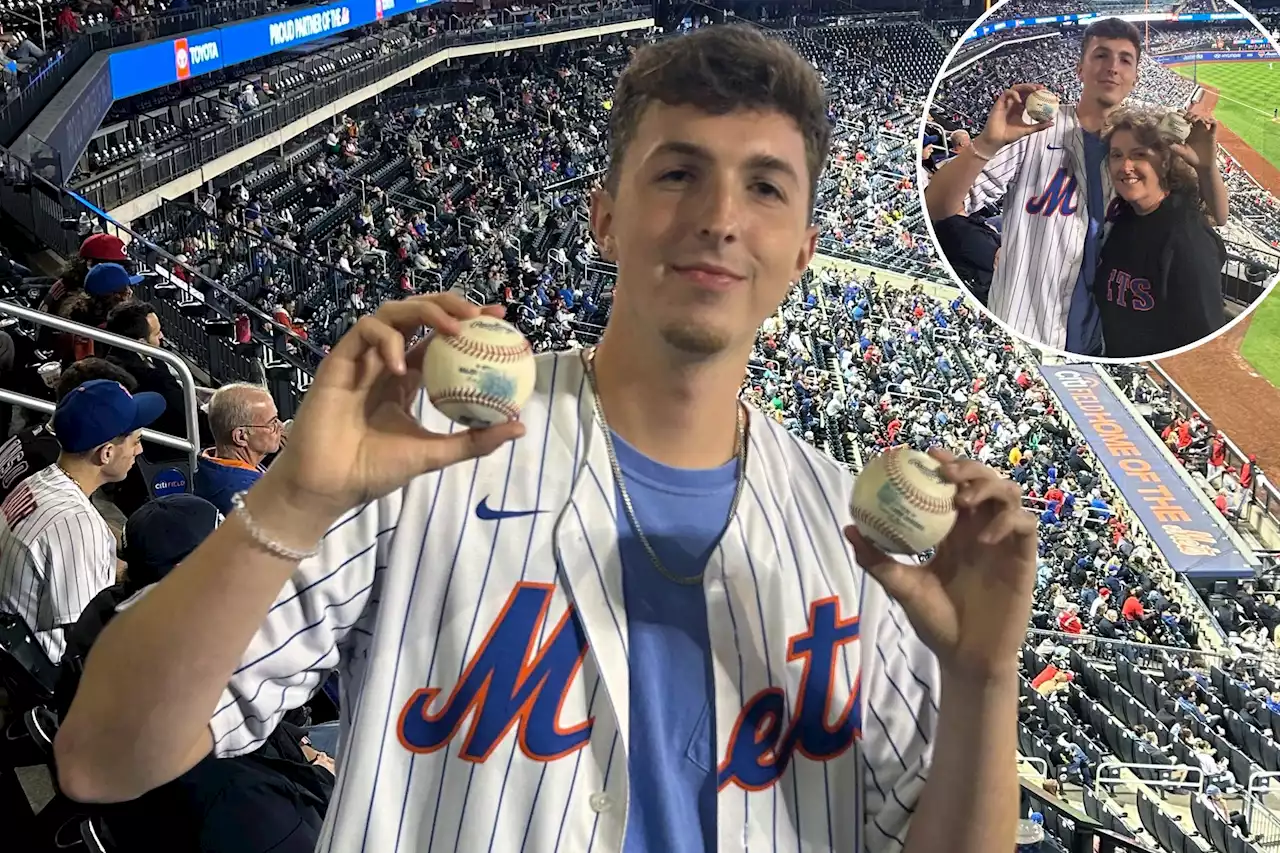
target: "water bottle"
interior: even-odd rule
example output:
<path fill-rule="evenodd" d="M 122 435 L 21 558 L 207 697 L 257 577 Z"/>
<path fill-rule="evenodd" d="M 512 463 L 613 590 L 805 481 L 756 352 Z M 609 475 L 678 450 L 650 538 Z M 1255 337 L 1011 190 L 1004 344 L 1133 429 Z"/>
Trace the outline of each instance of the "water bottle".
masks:
<path fill-rule="evenodd" d="M 1017 824 L 1015 838 L 1015 853 L 1040 853 L 1044 836 L 1043 827 L 1035 821 L 1027 819 L 1020 819 Z"/>

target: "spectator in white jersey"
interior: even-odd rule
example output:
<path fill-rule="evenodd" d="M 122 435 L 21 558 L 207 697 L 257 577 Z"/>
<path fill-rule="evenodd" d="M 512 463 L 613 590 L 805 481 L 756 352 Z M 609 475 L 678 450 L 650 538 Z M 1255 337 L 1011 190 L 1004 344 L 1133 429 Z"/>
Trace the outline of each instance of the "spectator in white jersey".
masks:
<path fill-rule="evenodd" d="M 987 303 L 991 311 L 1019 334 L 1037 344 L 1082 355 L 1106 356 L 1100 313 L 1093 290 L 1106 216 L 1115 194 L 1107 163 L 1107 147 L 1101 136 L 1107 116 L 1121 105 L 1137 83 L 1142 36 L 1133 24 L 1115 17 L 1096 21 L 1085 30 L 1077 73 L 1083 91 L 1076 105 L 1061 104 L 1054 120 L 1029 124 L 1025 111 L 1026 98 L 1043 86 L 1017 83 L 999 96 L 979 137 L 935 172 L 924 194 L 930 217 L 936 221 L 952 215 L 962 202 L 969 213 L 997 203 L 1002 205 L 1002 247 Z M 1217 225 L 1226 222 L 1226 191 L 1215 164 L 1199 170 L 1200 189 Z"/>
<path fill-rule="evenodd" d="M 56 462 L 61 451 L 51 421 L 19 431 L 0 446 L 0 504 L 24 480 L 32 474 Z M 74 363 L 59 375 L 55 391 L 55 402 L 60 402 L 70 391 L 86 382 L 97 379 L 111 380 L 118 383 L 131 393 L 137 390 L 134 377 L 118 366 L 98 357 L 88 357 Z"/>
<path fill-rule="evenodd" d="M 406 357 L 405 340 L 424 325 L 453 336 L 462 318 L 502 316 L 450 292 L 387 303 L 342 339 L 317 370 L 282 453 L 211 538 L 100 635 L 56 744 L 60 788 L 78 800 L 128 799 L 179 774 L 206 755 L 235 756 L 267 736 L 285 707 L 307 699 L 329 670 L 340 667 L 344 701 L 338 782 L 319 849 L 418 850 L 445 836 L 460 850 L 618 850 L 680 852 L 778 848 L 867 853 L 988 853 L 1008 846 L 1016 823 L 1016 654 L 1026 630 L 1035 572 L 1035 519 L 1022 509 L 1019 488 L 982 465 L 939 452 L 941 475 L 958 485 L 959 524 L 929 563 L 899 562 L 868 546 L 850 523 L 851 474 L 738 398 L 760 328 L 803 274 L 815 250 L 814 197 L 832 136 L 822 83 L 807 60 L 749 26 L 712 26 L 639 50 L 620 79 L 610 114 L 610 172 L 591 203 L 594 240 L 618 268 L 613 313 L 598 349 L 538 354 L 536 388 L 515 421 L 472 432 L 452 426 L 421 400 L 422 347 Z"/>
<path fill-rule="evenodd" d="M 1217 149 L 1213 120 L 1195 119 L 1191 135 L 1184 145 L 1160 131 L 1163 110 L 1125 106 L 1111 115 L 1103 137 L 1109 147 L 1109 170 L 1120 201 L 1115 205 L 1094 283 L 1095 297 L 1100 310 L 1107 356 L 1119 358 L 1149 357 L 1198 342 L 1220 328 L 1225 321 L 1221 271 L 1226 259 L 1225 244 L 1211 228 L 1202 205 L 1196 173 L 1199 162 L 1213 162 Z"/>
<path fill-rule="evenodd" d="M 141 448 L 141 431 L 163 413 L 164 399 L 156 394 L 132 394 L 116 381 L 98 379 L 77 386 L 57 406 L 52 422 L 62 452 L 57 461 L 25 479 L 0 506 L 0 610 L 22 617 L 53 664 L 61 661 L 65 645 L 65 631 L 74 624 L 93 597 L 114 583 L 117 575 L 116 537 L 90 499 L 102 485 L 124 480 Z"/>

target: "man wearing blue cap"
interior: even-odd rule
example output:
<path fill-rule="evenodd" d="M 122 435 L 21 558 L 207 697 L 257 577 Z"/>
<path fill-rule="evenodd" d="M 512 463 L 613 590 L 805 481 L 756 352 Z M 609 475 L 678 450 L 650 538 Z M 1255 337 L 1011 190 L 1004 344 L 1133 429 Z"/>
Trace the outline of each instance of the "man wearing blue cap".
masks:
<path fill-rule="evenodd" d="M 65 650 L 65 630 L 74 624 L 92 598 L 117 580 L 116 538 L 89 498 L 101 485 L 124 480 L 141 448 L 141 429 L 151 424 L 164 411 L 164 398 L 154 393 L 131 394 L 121 384 L 108 380 L 93 380 L 76 387 L 60 401 L 51 422 L 61 449 L 58 461 L 25 479 L 0 505 L 0 610 L 22 617 L 52 662 L 59 663 Z"/>
<path fill-rule="evenodd" d="M 117 263 L 100 263 L 90 269 L 85 277 L 82 291 L 69 298 L 60 308 L 60 315 L 67 319 L 94 328 L 103 327 L 112 308 L 131 299 L 134 287 L 142 281 L 144 277 L 131 275 L 125 267 Z M 95 353 L 93 340 L 77 335 L 64 336 L 59 352 L 60 360 L 65 364 L 69 361 L 77 361 Z"/>

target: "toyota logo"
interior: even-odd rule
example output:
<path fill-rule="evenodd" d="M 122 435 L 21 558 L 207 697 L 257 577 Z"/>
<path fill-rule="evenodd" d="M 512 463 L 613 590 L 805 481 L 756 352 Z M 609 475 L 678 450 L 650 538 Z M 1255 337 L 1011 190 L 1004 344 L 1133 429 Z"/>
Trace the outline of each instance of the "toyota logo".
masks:
<path fill-rule="evenodd" d="M 188 51 L 184 48 L 179 48 L 176 54 L 176 61 L 179 69 L 183 69 L 187 68 L 189 61 Z"/>

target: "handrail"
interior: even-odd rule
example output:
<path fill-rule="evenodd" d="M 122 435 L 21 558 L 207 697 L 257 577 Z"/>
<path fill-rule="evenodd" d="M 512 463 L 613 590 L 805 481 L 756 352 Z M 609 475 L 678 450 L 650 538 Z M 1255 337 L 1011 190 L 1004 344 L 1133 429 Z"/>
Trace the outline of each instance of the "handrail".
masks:
<path fill-rule="evenodd" d="M 1044 759 L 1036 756 L 1029 756 L 1017 755 L 1017 763 L 1029 765 L 1033 768 L 1038 768 L 1037 771 L 1042 778 L 1049 778 L 1049 772 L 1048 762 Z"/>
<path fill-rule="evenodd" d="M 1202 794 L 1205 789 L 1206 775 L 1202 767 L 1184 764 L 1127 763 L 1119 761 L 1108 760 L 1100 763 L 1095 773 L 1093 794 L 1101 796 L 1104 792 L 1103 784 L 1120 784 L 1131 785 L 1135 784 L 1156 788 L 1171 788 L 1188 789 Z M 1104 770 L 1126 770 L 1152 770 L 1171 773 L 1177 771 L 1192 771 L 1199 774 L 1199 781 L 1195 782 L 1169 779 L 1152 780 L 1138 777 L 1135 783 L 1118 775 L 1104 780 Z"/>
<path fill-rule="evenodd" d="M 5 403 L 37 411 L 43 414 L 51 415 L 56 411 L 57 405 L 46 400 L 10 391 L 0 388 L 0 403 Z M 141 431 L 142 439 L 164 446 L 186 451 L 190 449 L 190 442 L 184 439 L 177 438 L 166 433 L 159 433 L 145 427 Z"/>
<path fill-rule="evenodd" d="M 302 338 L 292 329 L 284 326 L 275 319 L 224 286 L 221 282 L 213 280 L 192 265 L 180 261 L 165 248 L 113 219 L 106 213 L 73 191 L 62 190 L 71 198 L 82 205 L 86 210 L 99 220 L 100 229 L 105 233 L 109 227 L 117 232 L 115 236 L 129 235 L 122 239 L 127 245 L 140 244 L 163 259 L 173 268 L 181 267 L 191 276 L 218 292 L 221 298 L 234 305 L 243 312 L 255 318 L 255 322 L 267 324 L 294 341 L 297 346 L 308 350 L 319 359 L 325 354 L 308 340 Z M 36 175 L 33 180 L 46 183 Z"/>
<path fill-rule="evenodd" d="M 192 471 L 196 470 L 199 451 L 198 405 L 195 392 L 196 384 L 188 366 L 180 357 L 167 351 L 99 329 L 79 324 L 58 316 L 27 308 L 4 300 L 0 300 L 0 314 L 5 314 L 27 322 L 86 338 L 161 361 L 175 369 L 183 386 L 187 435 L 185 440 L 152 432 L 151 437 L 159 443 L 187 451 Z M 43 403 L 31 407 L 42 412 L 49 403 L 5 392 L 2 401 L 24 405 Z M 167 442 L 161 438 L 171 438 Z"/>

